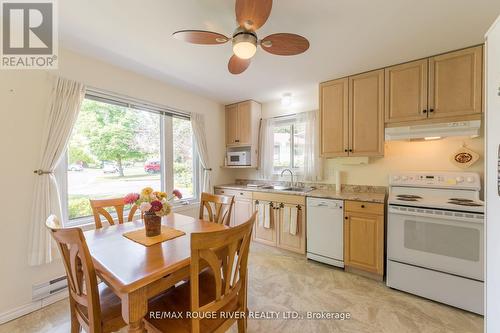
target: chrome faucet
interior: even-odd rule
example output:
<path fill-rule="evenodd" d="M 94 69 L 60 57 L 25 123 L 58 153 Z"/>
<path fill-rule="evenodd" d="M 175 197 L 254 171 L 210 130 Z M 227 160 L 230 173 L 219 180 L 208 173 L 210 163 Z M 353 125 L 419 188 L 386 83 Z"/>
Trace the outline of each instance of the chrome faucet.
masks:
<path fill-rule="evenodd" d="M 290 174 L 291 180 L 291 185 L 289 186 L 294 187 L 295 183 L 294 185 L 294 174 L 292 170 L 288 168 L 284 169 L 283 169 L 281 173 L 281 177 L 283 177 L 284 174 L 287 170 Z"/>

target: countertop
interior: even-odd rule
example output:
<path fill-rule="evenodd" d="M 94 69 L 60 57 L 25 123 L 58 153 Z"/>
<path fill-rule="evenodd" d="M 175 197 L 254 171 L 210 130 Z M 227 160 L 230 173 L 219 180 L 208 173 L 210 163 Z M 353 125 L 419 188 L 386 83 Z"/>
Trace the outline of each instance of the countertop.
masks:
<path fill-rule="evenodd" d="M 256 192 L 263 192 L 284 194 L 291 195 L 297 195 L 301 196 L 321 198 L 343 200 L 361 201 L 366 202 L 380 203 L 385 204 L 386 194 L 382 193 L 360 190 L 356 191 L 346 191 L 336 192 L 335 189 L 315 189 L 306 192 L 288 191 L 268 189 L 265 189 L 257 187 L 247 187 L 246 185 L 238 184 L 227 184 L 223 185 L 218 185 L 214 188 L 223 189 L 238 190 Z"/>

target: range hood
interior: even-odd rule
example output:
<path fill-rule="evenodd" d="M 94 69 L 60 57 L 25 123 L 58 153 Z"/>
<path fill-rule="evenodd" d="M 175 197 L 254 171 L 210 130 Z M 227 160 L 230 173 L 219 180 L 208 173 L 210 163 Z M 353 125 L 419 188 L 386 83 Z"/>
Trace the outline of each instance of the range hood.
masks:
<path fill-rule="evenodd" d="M 480 135 L 481 120 L 471 120 L 473 121 L 468 121 L 419 125 L 387 128 L 385 130 L 385 141 L 406 140 L 429 140 L 455 136 L 464 137 L 476 137 Z"/>

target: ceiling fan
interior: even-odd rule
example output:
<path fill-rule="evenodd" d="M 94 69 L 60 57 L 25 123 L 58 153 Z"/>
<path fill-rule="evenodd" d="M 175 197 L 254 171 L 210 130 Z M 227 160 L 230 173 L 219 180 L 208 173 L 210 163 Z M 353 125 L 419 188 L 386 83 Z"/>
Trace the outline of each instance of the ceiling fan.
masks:
<path fill-rule="evenodd" d="M 224 44 L 232 39 L 233 56 L 229 59 L 228 70 L 233 74 L 239 74 L 245 71 L 249 67 L 252 57 L 254 56 L 259 45 L 266 51 L 272 54 L 284 56 L 296 55 L 305 52 L 309 47 L 309 41 L 305 38 L 299 35 L 288 33 L 278 33 L 270 35 L 262 39 L 258 39 L 256 32 L 259 28 L 265 24 L 271 12 L 272 6 L 272 0 L 236 0 L 235 10 L 236 14 L 236 19 L 239 26 L 235 31 L 231 39 L 219 33 L 209 31 L 197 30 L 181 30 L 173 33 L 173 37 L 179 40 L 195 44 L 211 45 Z"/>

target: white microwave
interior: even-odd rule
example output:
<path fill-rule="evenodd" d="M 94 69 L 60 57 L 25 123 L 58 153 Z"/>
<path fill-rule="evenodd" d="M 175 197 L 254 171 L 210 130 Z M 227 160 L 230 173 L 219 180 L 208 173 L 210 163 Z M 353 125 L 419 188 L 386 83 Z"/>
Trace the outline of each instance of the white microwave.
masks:
<path fill-rule="evenodd" d="M 233 152 L 227 152 L 227 165 L 230 166 L 242 166 L 251 165 L 250 152 L 248 151 L 237 151 Z"/>

